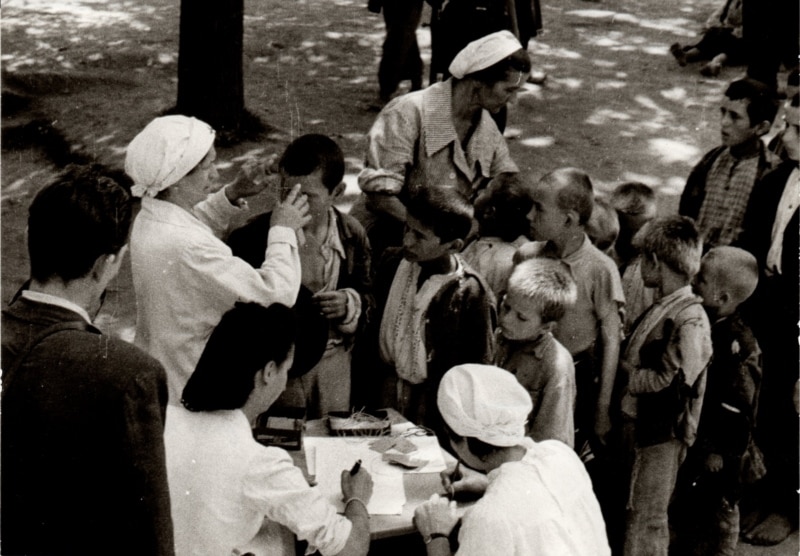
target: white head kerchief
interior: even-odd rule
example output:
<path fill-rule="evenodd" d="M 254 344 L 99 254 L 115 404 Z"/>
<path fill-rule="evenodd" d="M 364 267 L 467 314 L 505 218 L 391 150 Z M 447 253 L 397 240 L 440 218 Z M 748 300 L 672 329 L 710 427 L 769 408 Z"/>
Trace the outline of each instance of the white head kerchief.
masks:
<path fill-rule="evenodd" d="M 471 42 L 456 55 L 448 68 L 451 75 L 459 79 L 467 75 L 489 67 L 506 58 L 515 52 L 523 48 L 520 42 L 510 31 L 505 30 L 493 33 Z"/>
<path fill-rule="evenodd" d="M 525 426 L 532 407 L 531 396 L 510 372 L 494 366 L 475 364 L 464 364 L 452 368 L 442 378 L 438 392 L 438 407 L 447 425 L 458 435 L 464 437 L 473 437 L 493 446 L 508 447 L 517 445 L 525 436 Z"/>
<path fill-rule="evenodd" d="M 179 115 L 171 115 L 154 119 L 132 140 L 127 149 L 125 164 L 125 171 L 133 180 L 132 195 L 139 197 L 147 196 L 151 197 L 175 183 L 185 176 L 201 162 L 214 144 L 215 131 L 206 123 L 195 118 Z"/>

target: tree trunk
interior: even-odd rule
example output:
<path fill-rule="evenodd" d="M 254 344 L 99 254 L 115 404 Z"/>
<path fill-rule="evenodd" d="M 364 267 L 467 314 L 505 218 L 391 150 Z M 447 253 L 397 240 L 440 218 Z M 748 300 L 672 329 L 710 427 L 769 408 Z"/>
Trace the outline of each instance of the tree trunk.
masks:
<path fill-rule="evenodd" d="M 242 62 L 243 44 L 243 18 L 244 0 L 216 0 L 209 2 L 194 0 L 181 0 L 177 104 L 175 112 L 196 117 L 206 122 L 221 133 L 234 135 L 238 133 L 245 117 Z"/>

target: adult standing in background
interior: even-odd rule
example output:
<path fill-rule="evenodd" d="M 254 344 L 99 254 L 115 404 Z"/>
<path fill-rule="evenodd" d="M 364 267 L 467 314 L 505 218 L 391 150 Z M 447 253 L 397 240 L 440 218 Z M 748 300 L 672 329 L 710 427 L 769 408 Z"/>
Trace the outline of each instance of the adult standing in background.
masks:
<path fill-rule="evenodd" d="M 2 396 L 2 554 L 63 555 L 173 555 L 174 549 L 163 435 L 167 395 L 165 372 L 156 360 L 128 343 L 104 334 L 92 325 L 109 282 L 116 276 L 126 251 L 132 211 L 129 194 L 115 182 L 89 166 L 71 167 L 37 194 L 28 213 L 28 245 L 31 267 L 30 281 L 2 314 L 3 391 Z"/>
<path fill-rule="evenodd" d="M 264 262 L 257 270 L 232 254 L 230 248 L 220 239 L 232 219 L 247 206 L 245 198 L 259 193 L 271 183 L 260 167 L 245 166 L 232 184 L 220 188 L 215 165 L 214 130 L 202 121 L 184 116 L 177 115 L 156 118 L 129 144 L 124 168 L 134 182 L 132 194 L 143 198 L 141 209 L 134 223 L 131 238 L 132 275 L 137 306 L 136 344 L 158 359 L 167 371 L 171 404 L 179 403 L 182 390 L 195 367 L 208 338 L 224 313 L 238 301 L 253 302 L 266 306 L 276 302 L 293 307 L 300 285 L 301 276 L 296 231 L 309 221 L 307 201 L 297 186 L 273 211 Z"/>
<path fill-rule="evenodd" d="M 416 37 L 416 33 L 422 14 L 423 0 L 371 0 L 368 5 L 369 11 L 378 12 L 382 10 L 386 28 L 386 35 L 382 49 L 382 57 L 378 69 L 379 94 L 381 106 L 389 102 L 401 82 L 406 79 L 411 80 L 411 91 L 422 89 L 423 64 Z"/>
<path fill-rule="evenodd" d="M 400 244 L 406 217 L 404 202 L 417 189 L 431 187 L 455 188 L 472 202 L 493 176 L 518 170 L 509 153 L 505 140 L 490 115 L 500 111 L 525 82 L 530 70 L 530 58 L 516 38 L 509 31 L 501 31 L 472 42 L 459 53 L 450 65 L 452 78 L 419 91 L 395 99 L 382 110 L 369 133 L 365 168 L 357 179 L 363 193 L 351 212 L 365 225 L 376 260 L 386 247 Z"/>

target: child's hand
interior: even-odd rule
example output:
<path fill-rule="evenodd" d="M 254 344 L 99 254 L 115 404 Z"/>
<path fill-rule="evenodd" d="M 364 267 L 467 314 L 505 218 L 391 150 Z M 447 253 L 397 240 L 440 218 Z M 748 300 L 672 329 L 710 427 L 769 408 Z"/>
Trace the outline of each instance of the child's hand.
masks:
<path fill-rule="evenodd" d="M 331 320 L 343 318 L 347 315 L 347 294 L 343 291 L 320 292 L 314 295 L 312 300 L 319 306 L 320 312 L 324 317 Z"/>
<path fill-rule="evenodd" d="M 250 159 L 245 162 L 240 169 L 234 181 L 228 188 L 228 192 L 229 198 L 237 199 L 241 199 L 255 195 L 269 187 L 277 187 L 280 182 L 280 175 L 272 173 L 268 165 L 270 160 L 264 161 Z"/>
<path fill-rule="evenodd" d="M 721 455 L 712 453 L 707 456 L 705 463 L 705 467 L 707 471 L 712 473 L 716 473 L 722 470 L 723 466 L 723 459 Z"/>
<path fill-rule="evenodd" d="M 605 445 L 607 436 L 611 430 L 611 421 L 608 415 L 608 411 L 599 410 L 595 417 L 594 433 L 597 439 L 601 444 Z"/>

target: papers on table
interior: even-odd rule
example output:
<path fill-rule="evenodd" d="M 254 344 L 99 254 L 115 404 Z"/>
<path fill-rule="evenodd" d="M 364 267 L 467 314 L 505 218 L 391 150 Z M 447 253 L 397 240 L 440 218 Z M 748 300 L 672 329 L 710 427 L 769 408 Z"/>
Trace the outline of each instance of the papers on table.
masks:
<path fill-rule="evenodd" d="M 426 465 L 414 470 L 405 469 L 384 461 L 381 453 L 370 448 L 370 444 L 375 441 L 376 437 L 321 437 L 305 436 L 304 447 L 309 474 L 315 476 L 320 490 L 341 513 L 345 510 L 341 492 L 341 471 L 350 469 L 356 461 L 360 459 L 364 468 L 369 471 L 373 479 L 373 495 L 368 505 L 368 510 L 371 515 L 401 515 L 406 499 L 403 483 L 403 474 L 408 473 L 438 473 L 446 468 L 436 437 L 430 436 L 406 436 L 418 449 L 412 453 L 415 458 L 427 461 Z M 393 426 L 393 434 L 400 434 L 414 426 L 409 423 Z"/>

